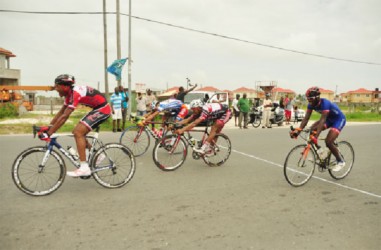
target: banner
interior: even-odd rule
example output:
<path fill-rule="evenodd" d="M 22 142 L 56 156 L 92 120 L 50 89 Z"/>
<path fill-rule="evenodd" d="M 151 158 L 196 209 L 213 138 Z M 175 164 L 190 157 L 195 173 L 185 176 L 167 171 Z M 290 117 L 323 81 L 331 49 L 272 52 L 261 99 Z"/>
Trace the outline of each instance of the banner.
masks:
<path fill-rule="evenodd" d="M 124 65 L 128 58 L 123 58 L 125 59 L 115 60 L 107 69 L 107 71 L 112 74 L 115 75 L 116 79 L 117 80 L 121 80 L 121 77 L 122 69 Z"/>

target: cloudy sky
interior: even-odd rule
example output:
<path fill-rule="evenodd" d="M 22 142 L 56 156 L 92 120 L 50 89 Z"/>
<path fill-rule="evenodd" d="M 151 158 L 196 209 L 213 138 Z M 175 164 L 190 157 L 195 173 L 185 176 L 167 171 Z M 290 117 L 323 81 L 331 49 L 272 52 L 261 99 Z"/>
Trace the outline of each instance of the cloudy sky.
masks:
<path fill-rule="evenodd" d="M 303 94 L 308 86 L 317 85 L 340 93 L 362 87 L 369 89 L 381 87 L 381 1 L 376 0 L 190 0 L 132 0 L 132 15 L 138 17 L 238 39 L 234 40 L 173 27 L 136 18 L 132 18 L 132 89 L 136 83 L 144 83 L 149 88 L 164 89 L 175 86 L 186 86 L 186 78 L 202 86 L 213 86 L 223 89 L 233 90 L 240 87 L 255 88 L 257 82 L 277 81 L 278 87 L 291 89 Z M 43 15 L 0 12 L 0 47 L 12 51 L 17 57 L 11 59 L 11 67 L 21 69 L 21 85 L 51 85 L 56 76 L 62 73 L 69 73 L 75 76 L 80 84 L 86 84 L 96 87 L 99 81 L 104 91 L 103 22 L 103 15 Z M 102 0 L 0 0 L 0 10 L 9 10 L 47 12 L 95 12 L 102 11 Z M 108 15 L 107 21 L 108 37 L 108 59 L 109 65 L 116 57 L 116 26 L 115 15 Z M 128 57 L 128 16 L 121 15 L 122 57 Z M 346 60 L 336 60 L 286 51 L 291 50 Z M 121 13 L 128 14 L 128 0 L 121 0 Z M 107 11 L 115 12 L 115 1 L 107 0 Z M 109 74 L 110 91 L 116 86 L 115 78 Z M 127 85 L 127 63 L 123 73 L 123 84 Z M 271 48 L 266 46 L 274 46 L 285 50 Z M 347 60 L 356 61 L 365 63 L 348 62 Z"/>

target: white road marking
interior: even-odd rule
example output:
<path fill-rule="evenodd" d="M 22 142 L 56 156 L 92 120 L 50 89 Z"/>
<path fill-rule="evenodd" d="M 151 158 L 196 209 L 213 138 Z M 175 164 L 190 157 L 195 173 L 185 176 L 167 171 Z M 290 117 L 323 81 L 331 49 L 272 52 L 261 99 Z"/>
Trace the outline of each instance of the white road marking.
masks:
<path fill-rule="evenodd" d="M 370 196 L 376 197 L 381 199 L 381 195 L 379 195 L 366 191 L 351 187 L 335 182 L 319 177 L 315 176 L 313 176 L 311 177 L 327 183 L 334 185 L 350 190 L 364 194 Z M 233 152 L 258 160 L 283 169 L 283 165 L 264 159 L 259 157 L 242 152 L 236 150 L 232 150 L 232 152 Z"/>

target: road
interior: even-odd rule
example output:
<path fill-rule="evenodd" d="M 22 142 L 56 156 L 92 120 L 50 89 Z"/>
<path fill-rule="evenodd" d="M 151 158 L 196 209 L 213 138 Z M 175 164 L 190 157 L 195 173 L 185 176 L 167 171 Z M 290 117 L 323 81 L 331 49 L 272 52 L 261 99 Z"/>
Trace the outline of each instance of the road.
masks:
<path fill-rule="evenodd" d="M 230 125 L 223 131 L 232 139 L 233 151 L 227 163 L 220 167 L 207 167 L 202 160 L 197 161 L 189 157 L 181 168 L 173 172 L 162 172 L 152 162 L 152 147 L 145 155 L 137 158 L 137 170 L 132 181 L 121 189 L 111 190 L 103 188 L 92 179 L 86 180 L 67 178 L 60 189 L 47 197 L 31 197 L 19 191 L 12 182 L 11 169 L 13 161 L 23 149 L 42 143 L 30 135 L 0 136 L 1 163 L 0 168 L 0 249 L 193 249 L 378 249 L 381 244 L 381 181 L 380 154 L 381 124 L 356 125 L 350 124 L 343 130 L 341 138 L 351 141 L 356 153 L 354 168 L 346 179 L 339 181 L 333 180 L 328 173 L 315 173 L 316 178 L 311 179 L 304 187 L 292 188 L 284 179 L 282 166 L 289 149 L 300 141 L 289 139 L 287 128 L 255 129 L 240 130 Z M 117 141 L 118 134 L 101 131 L 101 139 L 107 142 Z M 72 142 L 64 139 L 63 143 Z"/>

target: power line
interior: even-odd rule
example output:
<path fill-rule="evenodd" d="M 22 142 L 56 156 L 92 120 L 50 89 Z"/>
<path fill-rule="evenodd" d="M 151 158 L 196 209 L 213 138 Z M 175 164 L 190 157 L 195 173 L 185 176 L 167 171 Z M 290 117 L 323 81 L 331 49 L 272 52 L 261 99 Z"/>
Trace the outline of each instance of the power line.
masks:
<path fill-rule="evenodd" d="M 131 15 L 131 18 L 159 24 L 167 26 L 185 30 L 203 34 L 217 37 L 236 41 L 241 42 L 252 44 L 259 46 L 280 50 L 288 52 L 327 59 L 347 62 L 364 64 L 381 66 L 381 63 L 361 61 L 349 59 L 335 57 L 312 53 L 290 49 L 285 48 L 257 42 L 246 40 L 234 37 L 200 30 L 186 27 L 182 26 L 154 20 L 150 19 Z M 51 12 L 29 11 L 5 10 L 0 10 L 0 12 L 16 13 L 25 14 L 33 14 L 56 15 L 96 15 L 103 14 L 103 12 Z M 104 14 L 116 14 L 116 12 L 107 12 Z M 128 14 L 119 13 L 124 16 L 129 16 Z"/>

